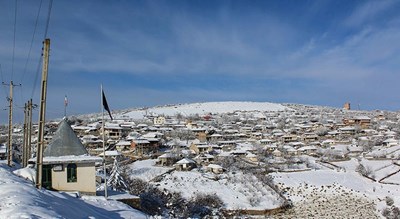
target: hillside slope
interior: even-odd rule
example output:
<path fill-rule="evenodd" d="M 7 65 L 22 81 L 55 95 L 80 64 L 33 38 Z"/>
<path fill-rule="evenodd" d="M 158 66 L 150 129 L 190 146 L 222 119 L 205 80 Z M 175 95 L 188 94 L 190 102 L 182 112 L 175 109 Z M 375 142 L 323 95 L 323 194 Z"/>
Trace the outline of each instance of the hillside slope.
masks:
<path fill-rule="evenodd" d="M 81 198 L 73 197 L 65 193 L 54 192 L 43 189 L 38 191 L 34 186 L 31 181 L 26 180 L 13 174 L 8 166 L 2 162 L 0 165 L 0 198 L 0 218 L 95 218 L 99 219 L 104 218 L 147 218 L 145 214 L 126 205 L 117 201 L 109 200 L 105 200 L 104 197 L 95 197 L 85 196 Z"/>

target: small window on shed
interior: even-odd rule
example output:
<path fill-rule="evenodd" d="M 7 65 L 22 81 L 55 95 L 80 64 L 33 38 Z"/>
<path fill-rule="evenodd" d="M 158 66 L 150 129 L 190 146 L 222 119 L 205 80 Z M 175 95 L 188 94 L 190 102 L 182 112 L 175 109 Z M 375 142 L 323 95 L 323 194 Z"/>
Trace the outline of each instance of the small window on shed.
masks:
<path fill-rule="evenodd" d="M 77 168 L 76 164 L 68 164 L 67 167 L 67 182 L 77 182 Z"/>

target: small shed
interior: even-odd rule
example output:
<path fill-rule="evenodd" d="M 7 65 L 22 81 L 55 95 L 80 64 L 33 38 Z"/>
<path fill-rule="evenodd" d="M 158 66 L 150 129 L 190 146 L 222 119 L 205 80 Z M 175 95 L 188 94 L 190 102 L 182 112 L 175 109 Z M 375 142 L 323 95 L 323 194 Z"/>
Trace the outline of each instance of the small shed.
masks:
<path fill-rule="evenodd" d="M 177 158 L 178 157 L 173 154 L 169 153 L 166 153 L 158 157 L 158 159 L 157 164 L 163 166 L 171 166 L 176 162 Z"/>
<path fill-rule="evenodd" d="M 189 171 L 196 167 L 196 162 L 193 160 L 188 158 L 184 158 L 175 163 L 175 165 L 174 165 L 176 170 L 181 171 Z"/>
<path fill-rule="evenodd" d="M 210 164 L 207 166 L 207 170 L 214 173 L 218 174 L 223 173 L 224 170 L 222 166 L 215 164 Z"/>

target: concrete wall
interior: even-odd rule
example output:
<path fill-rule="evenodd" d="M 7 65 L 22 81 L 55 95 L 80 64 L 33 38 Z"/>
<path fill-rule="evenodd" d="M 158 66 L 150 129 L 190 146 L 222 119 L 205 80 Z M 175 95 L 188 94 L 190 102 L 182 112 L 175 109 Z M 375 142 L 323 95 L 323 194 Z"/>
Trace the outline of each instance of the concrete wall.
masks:
<path fill-rule="evenodd" d="M 56 190 L 67 191 L 78 191 L 89 194 L 96 194 L 96 185 L 95 178 L 96 180 L 95 171 L 95 163 L 77 163 L 77 182 L 67 182 L 67 164 L 63 164 L 63 171 L 56 171 L 52 170 L 52 188 Z"/>

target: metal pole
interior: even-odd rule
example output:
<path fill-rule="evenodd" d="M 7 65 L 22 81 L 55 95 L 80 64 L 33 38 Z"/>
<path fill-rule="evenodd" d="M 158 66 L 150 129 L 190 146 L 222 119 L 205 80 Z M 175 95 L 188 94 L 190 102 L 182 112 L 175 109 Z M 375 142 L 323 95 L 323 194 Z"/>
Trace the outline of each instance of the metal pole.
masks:
<path fill-rule="evenodd" d="M 37 149 L 36 166 L 37 164 L 36 175 L 36 187 L 40 189 L 41 188 L 42 188 L 43 154 L 44 146 L 45 143 L 44 138 L 45 116 L 46 107 L 47 85 L 48 70 L 50 43 L 50 39 L 45 39 L 44 43 L 43 58 L 42 78 L 41 89 L 41 95 L 40 108 L 39 121 L 38 144 Z"/>

